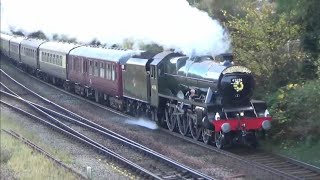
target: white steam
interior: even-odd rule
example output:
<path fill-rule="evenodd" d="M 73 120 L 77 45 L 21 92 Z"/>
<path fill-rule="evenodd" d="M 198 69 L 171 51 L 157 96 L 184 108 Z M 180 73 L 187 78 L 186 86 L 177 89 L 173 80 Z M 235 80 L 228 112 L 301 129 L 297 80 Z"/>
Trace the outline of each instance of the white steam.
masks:
<path fill-rule="evenodd" d="M 152 121 L 145 119 L 138 119 L 136 120 L 126 120 L 125 123 L 129 124 L 136 125 L 148 128 L 148 129 L 152 129 L 153 130 L 158 129 L 158 128 L 157 124 L 153 121 Z"/>
<path fill-rule="evenodd" d="M 190 6 L 186 0 L 92 0 L 88 1 L 80 0 L 1 0 L 1 30 L 7 32 L 11 29 L 16 30 L 21 30 L 27 34 L 33 32 L 41 30 L 50 38 L 54 34 L 64 34 L 71 38 L 74 37 L 79 41 L 85 43 L 91 42 L 93 39 L 97 39 L 104 44 L 121 44 L 126 39 L 134 40 L 137 43 L 142 42 L 146 44 L 151 43 L 155 43 L 163 46 L 166 48 L 172 48 L 187 54 L 193 54 L 200 55 L 209 54 L 214 55 L 228 51 L 230 46 L 230 40 L 228 35 L 218 21 L 212 19 L 204 12 Z"/>

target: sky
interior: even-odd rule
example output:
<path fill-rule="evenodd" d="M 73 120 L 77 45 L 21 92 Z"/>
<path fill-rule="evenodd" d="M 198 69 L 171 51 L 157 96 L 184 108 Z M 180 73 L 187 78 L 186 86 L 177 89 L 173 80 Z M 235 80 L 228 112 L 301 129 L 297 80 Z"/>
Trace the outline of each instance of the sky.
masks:
<path fill-rule="evenodd" d="M 42 31 L 50 38 L 55 34 L 66 35 L 70 38 L 75 38 L 82 43 L 88 43 L 95 39 L 99 40 L 102 44 L 121 44 L 124 40 L 128 39 L 135 42 L 135 49 L 142 42 L 145 44 L 155 43 L 160 45 L 167 49 L 171 48 L 189 55 L 214 55 L 230 51 L 230 38 L 227 32 L 218 21 L 209 17 L 207 13 L 190 6 L 186 0 L 91 0 L 89 1 L 83 0 L 1 0 L 1 31 L 10 33 L 10 29 L 17 31 L 20 30 L 26 34 L 40 30 Z"/>

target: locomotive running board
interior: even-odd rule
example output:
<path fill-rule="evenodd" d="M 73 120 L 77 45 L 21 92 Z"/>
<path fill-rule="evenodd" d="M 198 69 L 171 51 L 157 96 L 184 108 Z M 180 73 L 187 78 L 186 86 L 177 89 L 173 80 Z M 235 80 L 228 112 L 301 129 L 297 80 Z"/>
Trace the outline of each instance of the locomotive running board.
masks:
<path fill-rule="evenodd" d="M 224 108 L 222 109 L 224 113 L 225 112 L 232 112 L 247 111 L 252 111 L 250 110 L 254 111 L 254 108 L 251 106 L 244 106 L 246 107 L 232 108 Z"/>

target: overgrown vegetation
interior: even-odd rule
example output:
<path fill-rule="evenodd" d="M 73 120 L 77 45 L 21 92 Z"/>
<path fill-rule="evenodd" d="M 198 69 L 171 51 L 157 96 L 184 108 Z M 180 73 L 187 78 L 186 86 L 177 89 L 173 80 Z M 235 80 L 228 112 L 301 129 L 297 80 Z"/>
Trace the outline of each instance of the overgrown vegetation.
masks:
<path fill-rule="evenodd" d="M 320 136 L 320 119 L 319 121 L 320 113 L 320 80 L 313 80 L 305 83 L 299 84 L 289 84 L 286 86 L 281 88 L 276 92 L 272 94 L 272 96 L 268 97 L 269 104 L 271 105 L 270 110 L 274 113 L 274 117 L 278 122 L 273 130 L 274 138 L 276 140 L 290 139 L 294 139 L 301 142 L 305 142 L 308 144 L 312 144 L 313 142 L 317 142 Z"/>
<path fill-rule="evenodd" d="M 74 175 L 66 171 L 62 168 L 58 167 L 51 161 L 42 155 L 35 152 L 30 148 L 25 145 L 19 141 L 12 138 L 2 132 L 1 135 L 1 165 L 6 166 L 15 172 L 15 176 L 20 179 L 76 179 Z"/>
<path fill-rule="evenodd" d="M 24 127 L 19 124 L 15 123 L 13 117 L 11 117 L 3 113 L 1 113 L 0 120 L 2 129 L 11 129 L 22 134 L 28 139 L 29 139 L 33 142 L 37 143 L 38 145 L 42 147 L 46 147 L 46 151 L 61 160 L 65 163 L 67 164 L 71 164 L 73 161 L 71 157 L 68 153 L 61 150 L 55 149 L 46 145 L 47 144 L 42 144 L 38 137 L 34 134 L 30 132 Z M 2 155 L 3 146 L 0 146 L 1 148 L 1 157 Z M 2 140 L 2 135 L 1 137 L 1 142 Z"/>

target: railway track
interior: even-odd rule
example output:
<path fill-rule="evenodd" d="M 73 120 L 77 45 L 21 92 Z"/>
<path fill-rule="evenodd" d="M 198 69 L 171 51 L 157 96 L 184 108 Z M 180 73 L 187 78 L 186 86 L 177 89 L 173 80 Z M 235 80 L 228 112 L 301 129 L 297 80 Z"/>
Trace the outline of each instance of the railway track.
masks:
<path fill-rule="evenodd" d="M 163 129 L 165 132 L 177 137 L 181 138 L 189 142 L 194 143 L 205 148 L 216 152 L 240 161 L 247 165 L 250 165 L 252 168 L 252 170 L 256 168 L 265 171 L 270 172 L 270 174 L 274 174 L 279 176 L 280 178 L 287 179 L 305 179 L 320 180 L 320 168 L 288 157 L 273 153 L 264 151 L 260 149 L 255 149 L 244 147 L 239 147 L 235 149 L 225 150 L 221 150 L 209 145 L 207 145 L 199 141 L 195 141 L 188 137 Z M 274 180 L 275 178 L 269 178 Z"/>
<path fill-rule="evenodd" d="M 45 156 L 49 159 L 55 163 L 59 166 L 63 168 L 77 176 L 80 179 L 88 179 L 88 178 L 70 167 L 58 159 L 57 160 L 54 156 L 47 152 L 42 148 L 37 145 L 26 138 L 24 137 L 20 134 L 12 130 L 8 130 L 2 129 L 2 131 L 16 139 L 22 142 L 28 146 L 35 150 L 41 154 Z"/>
<path fill-rule="evenodd" d="M 144 177 L 148 177 L 154 179 L 213 179 L 213 178 L 177 162 L 174 161 L 165 156 L 158 153 L 142 145 L 128 139 L 118 134 L 100 126 L 82 117 L 81 117 L 46 99 L 42 100 L 58 108 L 60 113 L 44 106 L 24 99 L 19 95 L 11 90 L 5 85 L 2 83 L 0 87 L 6 91 L 1 90 L 2 99 L 6 99 L 11 102 L 14 101 L 18 101 L 27 105 L 30 110 L 30 107 L 39 114 L 43 115 L 42 121 L 45 121 L 47 126 L 53 127 L 63 133 L 77 139 L 77 140 L 87 144 L 101 152 L 101 151 L 114 159 L 117 159 L 117 162 L 121 161 L 121 164 L 125 164 L 125 167 L 133 170 L 133 172 L 137 172 Z M 27 112 L 20 108 L 11 105 L 1 99 L 1 103 L 13 109 L 27 114 Z M 105 138 L 102 140 L 97 140 L 89 137 L 91 133 L 86 133 L 88 130 L 97 134 Z M 30 98 L 30 95 L 35 93 L 23 86 L 28 92 L 26 95 Z M 132 154 L 135 153 L 135 158 L 125 157 L 128 154 Z M 109 144 L 112 143 L 113 150 L 109 149 L 105 144 L 111 145 Z M 73 129 L 79 129 L 79 127 L 86 129 L 79 132 Z M 27 115 L 30 117 L 37 117 L 38 120 L 42 118 L 29 114 Z M 2 75 L 8 76 L 6 75 L 2 70 Z M 34 96 L 41 99 L 41 97 L 37 95 Z M 50 122 L 44 120 L 50 118 Z M 17 83 L 19 82 L 13 81 L 13 82 Z M 119 152 L 115 152 L 116 149 Z"/>
<path fill-rule="evenodd" d="M 320 179 L 320 168 L 280 155 L 262 151 L 258 150 L 247 149 L 243 151 L 224 151 L 200 142 L 197 142 L 188 137 L 186 137 L 176 133 L 174 133 L 165 129 L 160 129 L 167 133 L 177 137 L 185 140 L 191 143 L 196 144 L 203 147 L 216 152 L 234 160 L 249 166 L 254 169 L 258 169 L 269 173 L 271 179 L 280 179 L 278 178 L 287 179 Z M 112 109 L 83 98 L 62 90 L 50 84 L 46 83 L 46 84 L 72 96 L 78 98 L 107 110 L 115 113 L 122 116 L 131 117 L 127 115 Z"/>

